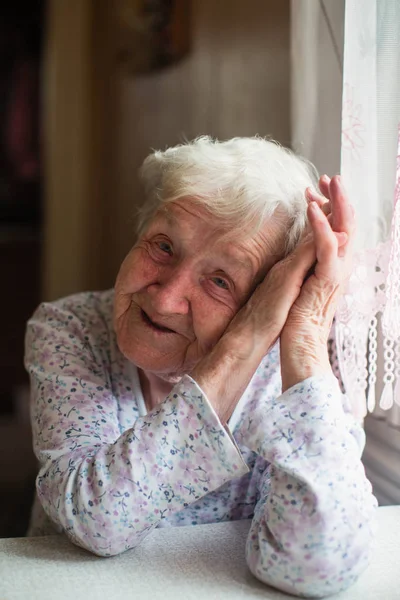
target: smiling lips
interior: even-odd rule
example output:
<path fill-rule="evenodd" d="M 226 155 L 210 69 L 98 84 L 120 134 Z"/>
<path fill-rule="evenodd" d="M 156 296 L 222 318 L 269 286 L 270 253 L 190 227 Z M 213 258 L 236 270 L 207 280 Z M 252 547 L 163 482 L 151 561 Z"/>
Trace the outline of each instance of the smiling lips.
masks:
<path fill-rule="evenodd" d="M 144 322 L 153 329 L 160 332 L 172 333 L 176 333 L 176 332 L 151 320 L 149 316 L 141 309 L 141 315 Z"/>

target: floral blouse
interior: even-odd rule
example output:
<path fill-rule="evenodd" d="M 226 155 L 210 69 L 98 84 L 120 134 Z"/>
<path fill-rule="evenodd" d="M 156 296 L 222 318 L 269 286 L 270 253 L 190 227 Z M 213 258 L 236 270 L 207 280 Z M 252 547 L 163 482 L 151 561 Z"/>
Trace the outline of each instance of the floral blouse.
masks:
<path fill-rule="evenodd" d="M 364 431 L 351 415 L 350 407 L 333 374 L 324 378 L 312 377 L 281 393 L 278 343 L 263 359 L 225 429 L 201 389 L 191 377 L 185 375 L 163 402 L 147 414 L 136 368 L 119 352 L 112 324 L 113 290 L 103 292 L 83 293 L 40 306 L 28 323 L 25 362 L 31 378 L 33 441 L 40 468 L 36 483 L 39 504 L 34 512 L 30 535 L 46 533 L 44 516 L 74 543 L 98 555 L 112 556 L 138 545 L 156 527 L 192 525 L 240 519 L 252 519 L 246 547 L 246 559 L 253 574 L 266 583 L 296 595 L 324 596 L 351 586 L 368 564 L 376 503 L 360 459 L 364 443 Z"/>

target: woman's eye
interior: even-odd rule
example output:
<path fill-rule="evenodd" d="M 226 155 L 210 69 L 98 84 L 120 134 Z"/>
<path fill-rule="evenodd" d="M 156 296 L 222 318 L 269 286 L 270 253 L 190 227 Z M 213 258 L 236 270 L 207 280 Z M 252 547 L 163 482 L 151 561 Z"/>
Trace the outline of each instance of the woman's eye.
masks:
<path fill-rule="evenodd" d="M 161 251 L 170 255 L 172 255 L 172 249 L 171 245 L 167 242 L 165 242 L 161 241 L 163 242 L 158 242 L 158 246 Z"/>
<path fill-rule="evenodd" d="M 224 289 L 228 290 L 229 288 L 227 281 L 220 277 L 218 277 L 211 278 L 215 284 L 222 289 Z"/>

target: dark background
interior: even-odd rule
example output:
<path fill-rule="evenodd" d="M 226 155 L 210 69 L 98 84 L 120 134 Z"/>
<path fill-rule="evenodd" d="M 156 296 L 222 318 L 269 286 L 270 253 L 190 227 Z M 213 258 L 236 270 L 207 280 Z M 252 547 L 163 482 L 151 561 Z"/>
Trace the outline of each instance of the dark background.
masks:
<path fill-rule="evenodd" d="M 29 417 L 29 381 L 23 365 L 25 323 L 42 300 L 53 300 L 76 292 L 112 287 L 122 259 L 134 242 L 134 211 L 142 196 L 136 173 L 151 148 L 163 148 L 206 133 L 225 140 L 236 135 L 269 135 L 286 145 L 290 145 L 290 0 L 176 0 L 142 0 L 143 17 L 151 16 L 148 31 L 139 35 L 126 15 L 138 6 L 137 0 L 13 0 L 0 3 L 0 484 L 0 538 L 25 535 L 32 502 L 37 466 L 33 453 Z"/>
<path fill-rule="evenodd" d="M 43 35 L 45 23 L 43 2 L 35 0 L 28 3 L 16 1 L 0 4 L 0 279 L 1 283 L 0 304 L 1 325 L 0 350 L 0 537 L 24 535 L 34 488 L 35 460 L 32 451 L 27 402 L 27 376 L 23 367 L 22 357 L 25 323 L 39 301 L 40 291 L 41 228 L 42 212 L 42 186 L 40 144 L 40 89 Z"/>

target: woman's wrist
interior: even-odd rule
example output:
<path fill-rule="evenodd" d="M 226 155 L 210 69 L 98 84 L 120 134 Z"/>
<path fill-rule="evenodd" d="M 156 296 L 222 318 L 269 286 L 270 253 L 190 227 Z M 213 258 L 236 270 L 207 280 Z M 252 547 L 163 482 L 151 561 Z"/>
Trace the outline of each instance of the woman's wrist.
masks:
<path fill-rule="evenodd" d="M 248 335 L 243 337 L 231 331 L 223 336 L 210 353 L 202 359 L 190 374 L 208 398 L 223 424 L 227 422 L 260 363 L 274 342 L 260 344 L 257 340 L 251 339 Z"/>
<path fill-rule="evenodd" d="M 281 337 L 280 344 L 281 370 L 282 384 L 282 392 L 310 377 L 324 375 L 331 372 L 331 366 L 329 360 L 327 345 L 313 340 L 306 336 L 300 341 L 286 340 Z"/>

